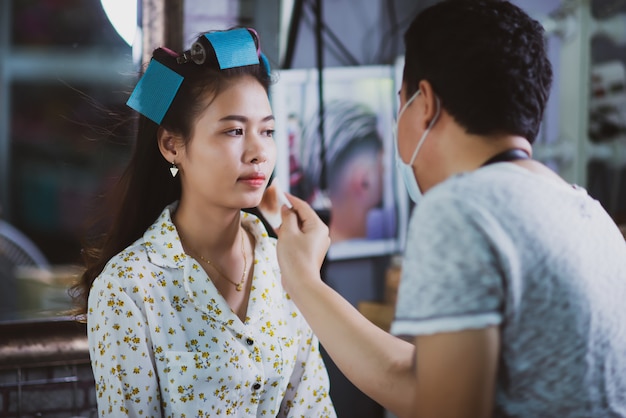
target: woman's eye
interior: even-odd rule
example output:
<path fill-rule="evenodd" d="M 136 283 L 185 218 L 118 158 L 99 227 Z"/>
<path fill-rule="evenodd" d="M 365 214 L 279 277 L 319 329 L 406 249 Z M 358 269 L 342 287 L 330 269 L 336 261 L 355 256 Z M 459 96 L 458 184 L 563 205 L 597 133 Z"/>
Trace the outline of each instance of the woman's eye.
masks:
<path fill-rule="evenodd" d="M 264 130 L 264 134 L 269 137 L 273 137 L 274 135 L 275 130 L 273 129 L 269 129 L 265 131 Z"/>
<path fill-rule="evenodd" d="M 232 136 L 240 136 L 244 134 L 244 132 L 242 128 L 236 128 L 225 132 L 229 135 Z"/>

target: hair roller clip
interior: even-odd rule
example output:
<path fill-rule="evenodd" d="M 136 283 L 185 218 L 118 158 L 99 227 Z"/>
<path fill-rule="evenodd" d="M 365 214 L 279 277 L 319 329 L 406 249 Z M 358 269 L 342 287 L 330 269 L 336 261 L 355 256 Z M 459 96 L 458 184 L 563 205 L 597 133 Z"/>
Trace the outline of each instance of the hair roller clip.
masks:
<path fill-rule="evenodd" d="M 260 50 L 260 45 L 256 31 L 253 29 L 240 28 L 226 31 L 210 32 L 197 39 L 192 45 L 190 49 L 177 59 L 177 63 L 185 63 L 191 60 L 196 64 L 201 65 L 205 63 L 210 49 L 214 50 L 220 69 L 224 69 L 259 64 L 262 57 Z"/>
<path fill-rule="evenodd" d="M 190 59 L 196 64 L 201 65 L 206 61 L 207 54 L 207 50 L 205 46 L 202 42 L 203 38 L 206 42 L 206 37 L 201 37 L 198 41 L 194 42 L 189 52 Z"/>
<path fill-rule="evenodd" d="M 179 64 L 184 64 L 190 61 L 191 59 L 190 55 L 190 51 L 185 51 L 180 55 L 176 57 L 176 62 Z"/>

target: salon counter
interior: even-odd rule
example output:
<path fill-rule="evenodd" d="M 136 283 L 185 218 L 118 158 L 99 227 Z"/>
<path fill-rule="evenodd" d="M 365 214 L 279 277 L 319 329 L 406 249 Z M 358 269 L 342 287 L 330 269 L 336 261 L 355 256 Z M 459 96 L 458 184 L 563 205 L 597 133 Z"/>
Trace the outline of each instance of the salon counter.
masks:
<path fill-rule="evenodd" d="M 86 331 L 86 324 L 77 322 L 72 317 L 58 317 L 5 321 L 0 323 L 0 416 L 10 418 L 44 416 L 48 418 L 75 417 L 94 417 L 96 404 L 93 377 L 90 364 Z"/>
<path fill-rule="evenodd" d="M 52 317 L 37 319 L 0 322 L 0 370 L 19 367 L 30 367 L 53 364 L 71 364 L 89 362 L 89 357 L 86 330 L 86 324 L 77 322 L 72 317 Z"/>

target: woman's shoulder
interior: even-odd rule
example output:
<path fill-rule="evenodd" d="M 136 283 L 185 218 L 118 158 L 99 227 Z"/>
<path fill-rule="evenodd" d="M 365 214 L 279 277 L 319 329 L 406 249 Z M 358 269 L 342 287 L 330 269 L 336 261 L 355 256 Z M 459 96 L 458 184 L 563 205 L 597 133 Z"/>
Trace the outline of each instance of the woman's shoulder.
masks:
<path fill-rule="evenodd" d="M 142 238 L 141 238 L 118 253 L 109 260 L 98 277 L 104 277 L 109 276 L 116 277 L 119 279 L 127 278 L 137 271 L 141 270 L 148 262 L 148 256 L 146 248 Z"/>

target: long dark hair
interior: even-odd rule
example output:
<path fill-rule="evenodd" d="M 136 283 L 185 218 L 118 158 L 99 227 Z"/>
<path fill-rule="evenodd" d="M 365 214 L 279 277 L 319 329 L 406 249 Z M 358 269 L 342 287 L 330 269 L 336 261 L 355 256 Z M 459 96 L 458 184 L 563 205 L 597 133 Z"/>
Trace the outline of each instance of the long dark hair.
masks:
<path fill-rule="evenodd" d="M 206 97 L 215 97 L 237 79 L 245 75 L 254 76 L 268 92 L 271 77 L 263 59 L 257 64 L 220 70 L 215 51 L 208 51 L 206 60 L 201 66 L 192 61 L 180 63 L 176 60 L 181 56 L 166 48 L 159 48 L 153 51 L 152 58 L 183 76 L 184 80 L 160 125 L 138 113 L 136 139 L 131 159 L 112 192 L 108 194 L 106 204 L 101 206 L 104 215 L 110 219 L 105 233 L 86 238 L 82 252 L 86 269 L 78 283 L 70 290 L 76 306 L 75 312 L 77 319 L 83 320 L 86 313 L 89 291 L 93 282 L 111 258 L 138 239 L 168 204 L 180 199 L 181 187 L 179 177 L 172 177 L 169 170 L 170 165 L 160 153 L 157 140 L 159 126 L 179 135 L 187 142 L 192 136 L 193 123 L 206 106 Z M 256 31 L 249 30 L 258 46 L 259 42 Z"/>

